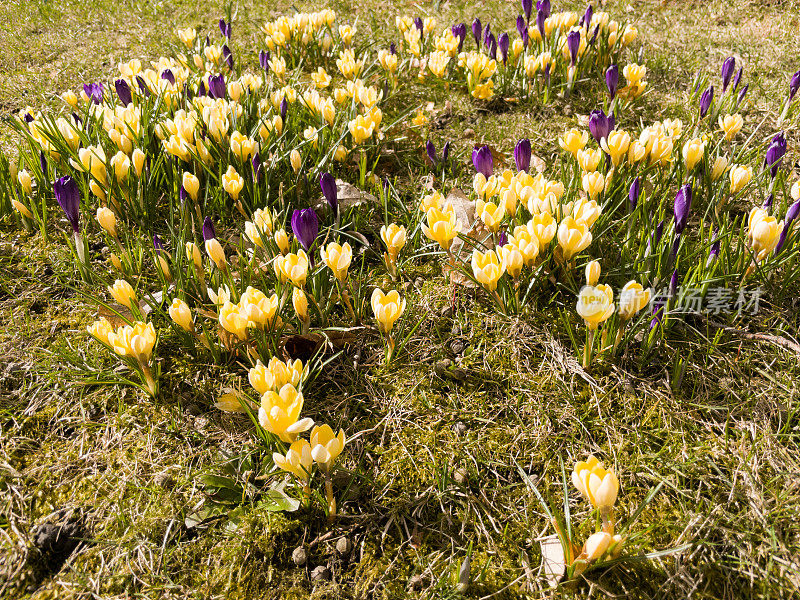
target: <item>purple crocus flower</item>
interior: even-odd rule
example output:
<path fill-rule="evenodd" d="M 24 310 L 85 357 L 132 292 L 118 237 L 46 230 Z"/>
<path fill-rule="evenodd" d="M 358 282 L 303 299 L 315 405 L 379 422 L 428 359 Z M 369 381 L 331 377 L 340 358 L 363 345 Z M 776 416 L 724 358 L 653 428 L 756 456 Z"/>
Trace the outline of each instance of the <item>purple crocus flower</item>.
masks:
<path fill-rule="evenodd" d="M 606 84 L 611 100 L 614 99 L 618 88 L 619 78 L 619 69 L 617 64 L 612 64 L 606 71 L 605 76 L 605 80 Z"/>
<path fill-rule="evenodd" d="M 508 57 L 508 53 L 509 49 L 510 41 L 508 34 L 504 32 L 499 36 L 497 44 L 502 56 L 503 63 L 506 64 Z"/>
<path fill-rule="evenodd" d="M 789 84 L 789 100 L 792 101 L 797 92 L 800 87 L 800 69 L 791 77 Z"/>
<path fill-rule="evenodd" d="M 701 96 L 700 101 L 700 117 L 703 118 L 707 114 L 712 102 L 714 94 L 714 89 L 712 84 L 705 90 Z"/>
<path fill-rule="evenodd" d="M 390 54 L 395 55 L 396 53 L 396 44 L 393 42 L 392 41 L 389 48 Z"/>
<path fill-rule="evenodd" d="M 672 275 L 670 279 L 669 294 L 670 298 L 675 298 L 678 288 L 678 277 L 677 270 L 674 270 Z"/>
<path fill-rule="evenodd" d="M 550 79 L 550 73 L 552 65 L 552 63 L 549 63 L 545 66 L 544 71 L 544 77 L 545 85 L 549 87 Z"/>
<path fill-rule="evenodd" d="M 516 21 L 516 27 L 519 35 L 522 39 L 524 33 L 527 29 L 524 17 L 522 15 L 518 15 Z"/>
<path fill-rule="evenodd" d="M 735 58 L 732 56 L 726 59 L 723 63 L 721 71 L 722 83 L 722 93 L 725 94 L 735 70 L 736 64 Z"/>
<path fill-rule="evenodd" d="M 543 10 L 539 9 L 537 12 L 536 25 L 542 39 L 545 40 L 545 23 L 547 16 Z"/>
<path fill-rule="evenodd" d="M 523 12 L 525 16 L 526 21 L 530 22 L 530 17 L 532 12 L 533 4 L 533 0 L 521 0 L 521 4 Z"/>
<path fill-rule="evenodd" d="M 104 92 L 102 83 L 92 83 L 90 84 L 84 84 L 83 88 L 85 93 L 91 100 L 95 104 L 100 104 L 103 99 L 103 92 Z"/>
<path fill-rule="evenodd" d="M 767 211 L 771 211 L 774 201 L 774 194 L 770 193 L 765 200 L 762 206 L 763 209 Z"/>
<path fill-rule="evenodd" d="M 179 191 L 179 198 L 181 207 L 183 207 L 189 196 L 185 189 L 183 185 L 181 185 Z"/>
<path fill-rule="evenodd" d="M 663 237 L 663 232 L 665 224 L 664 220 L 660 221 L 655 230 L 654 245 L 658 245 Z"/>
<path fill-rule="evenodd" d="M 281 118 L 284 122 L 285 121 L 287 112 L 288 112 L 288 102 L 286 98 L 284 97 L 280 105 L 280 112 Z"/>
<path fill-rule="evenodd" d="M 197 94 L 198 97 L 202 97 L 207 96 L 207 92 L 206 88 L 205 83 L 201 80 L 198 85 Z"/>
<path fill-rule="evenodd" d="M 172 84 L 174 85 L 175 83 L 175 77 L 173 73 L 170 69 L 165 69 L 161 74 L 161 78 L 168 81 Z"/>
<path fill-rule="evenodd" d="M 231 24 L 225 22 L 225 19 L 219 19 L 219 29 L 226 38 L 231 39 Z"/>
<path fill-rule="evenodd" d="M 641 190 L 641 182 L 640 177 L 637 176 L 632 182 L 629 189 L 629 207 L 631 212 L 635 211 L 637 205 Z"/>
<path fill-rule="evenodd" d="M 427 156 L 431 163 L 435 166 L 437 162 L 436 150 L 434 145 L 429 139 L 426 143 L 426 152 Z"/>
<path fill-rule="evenodd" d="M 415 28 L 421 33 L 423 32 L 423 19 L 420 17 L 416 17 L 413 22 Z"/>
<path fill-rule="evenodd" d="M 447 163 L 449 157 L 450 145 L 450 141 L 446 142 L 443 148 L 442 159 L 442 163 Z"/>
<path fill-rule="evenodd" d="M 720 241 L 718 237 L 718 228 L 715 228 L 706 264 L 707 269 L 718 257 L 720 250 Z"/>
<path fill-rule="evenodd" d="M 692 201 L 692 190 L 691 185 L 687 183 L 679 189 L 674 202 L 675 231 L 678 234 L 682 233 L 687 223 Z"/>
<path fill-rule="evenodd" d="M 260 159 L 260 155 L 258 151 L 256 151 L 253 156 L 251 162 L 253 170 L 253 178 L 255 182 L 260 181 L 261 177 L 261 172 L 262 164 Z"/>
<path fill-rule="evenodd" d="M 144 79 L 141 75 L 136 75 L 136 81 L 140 91 L 145 97 L 150 97 L 151 93 Z"/>
<path fill-rule="evenodd" d="M 481 21 L 477 18 L 475 18 L 472 23 L 471 27 L 473 35 L 476 45 L 477 49 L 480 49 L 481 44 L 482 32 L 482 26 Z"/>
<path fill-rule="evenodd" d="M 484 45 L 488 46 L 489 38 L 492 35 L 490 25 L 488 22 L 484 30 L 483 37 L 483 41 Z"/>
<path fill-rule="evenodd" d="M 593 7 L 590 3 L 585 10 L 584 17 L 584 24 L 588 32 L 593 16 Z"/>
<path fill-rule="evenodd" d="M 499 232 L 499 234 L 497 244 L 500 248 L 501 247 L 505 246 L 508 242 L 507 234 L 505 229 L 504 229 Z"/>
<path fill-rule="evenodd" d="M 474 149 L 472 155 L 472 161 L 476 171 L 482 173 L 487 179 L 493 174 L 493 159 L 490 147 L 485 145 L 478 149 Z"/>
<path fill-rule="evenodd" d="M 166 253 L 166 248 L 163 242 L 159 236 L 156 233 L 153 237 L 154 248 L 157 254 Z"/>
<path fill-rule="evenodd" d="M 205 216 L 202 229 L 204 241 L 216 238 L 216 234 L 214 225 L 210 216 Z"/>
<path fill-rule="evenodd" d="M 577 58 L 578 51 L 580 46 L 580 31 L 570 31 L 567 35 L 567 47 L 568 47 L 571 59 L 571 65 L 575 65 Z"/>
<path fill-rule="evenodd" d="M 321 174 L 320 179 L 320 185 L 324 196 L 329 206 L 334 213 L 338 213 L 338 201 L 336 180 L 330 173 L 326 172 Z"/>
<path fill-rule="evenodd" d="M 79 216 L 80 194 L 78 186 L 74 179 L 70 176 L 64 176 L 55 181 L 53 185 L 55 197 L 58 203 L 64 212 L 72 228 L 74 234 L 78 235 L 80 231 Z"/>
<path fill-rule="evenodd" d="M 545 14 L 545 18 L 549 17 L 551 13 L 551 4 L 550 0 L 537 0 L 537 10 Z"/>
<path fill-rule="evenodd" d="M 530 166 L 532 149 L 530 140 L 526 138 L 519 140 L 514 149 L 514 159 L 518 171 L 523 171 L 528 172 Z"/>
<path fill-rule="evenodd" d="M 655 328 L 661 324 L 663 312 L 664 307 L 663 304 L 659 304 L 653 303 L 653 317 L 650 323 L 649 329 L 651 330 Z"/>
<path fill-rule="evenodd" d="M 597 37 L 599 33 L 600 25 L 596 25 L 593 31 L 592 35 L 588 43 L 588 45 L 592 46 L 595 44 Z"/>
<path fill-rule="evenodd" d="M 208 80 L 209 92 L 212 97 L 216 99 L 221 99 L 225 97 L 226 93 L 226 88 L 223 74 L 209 76 Z"/>
<path fill-rule="evenodd" d="M 234 65 L 232 53 L 230 49 L 226 43 L 222 47 L 222 55 L 225 60 L 228 67 L 231 71 L 233 69 Z"/>
<path fill-rule="evenodd" d="M 487 40 L 486 44 L 489 55 L 492 59 L 496 59 L 497 49 L 497 42 L 495 37 L 493 33 L 490 33 Z"/>
<path fill-rule="evenodd" d="M 681 238 L 681 233 L 677 232 L 674 236 L 672 246 L 669 257 L 669 263 L 667 264 L 672 264 L 677 255 L 680 244 Z"/>
<path fill-rule="evenodd" d="M 785 219 L 785 223 L 778 242 L 775 248 L 774 253 L 777 255 L 781 250 L 784 245 L 788 235 L 792 230 L 792 222 L 797 219 L 798 215 L 800 215 L 800 199 L 791 205 L 787 211 Z"/>
<path fill-rule="evenodd" d="M 132 101 L 132 96 L 130 87 L 127 82 L 123 79 L 117 79 L 115 82 L 115 89 L 118 97 L 123 106 L 128 106 Z"/>
<path fill-rule="evenodd" d="M 606 115 L 602 109 L 597 109 L 590 112 L 589 125 L 590 133 L 599 144 L 601 139 L 606 138 L 615 127 L 615 121 L 613 115 Z"/>
<path fill-rule="evenodd" d="M 311 207 L 306 209 L 296 210 L 292 213 L 291 223 L 293 232 L 295 236 L 304 248 L 309 251 L 315 240 L 318 234 L 319 226 L 318 218 L 315 212 Z"/>
<path fill-rule="evenodd" d="M 41 170 L 45 177 L 47 177 L 48 169 L 48 165 L 46 157 L 43 151 L 40 151 L 39 157 L 40 165 Z"/>
<path fill-rule="evenodd" d="M 259 63 L 262 69 L 268 72 L 269 68 L 269 61 L 271 57 L 269 51 L 263 50 L 259 52 Z"/>
<path fill-rule="evenodd" d="M 743 66 L 741 66 L 737 72 L 733 79 L 733 91 L 737 90 L 740 83 L 743 72 Z"/>
<path fill-rule="evenodd" d="M 747 84 L 740 90 L 737 99 L 736 108 L 738 109 L 739 106 L 743 100 L 746 95 L 749 88 L 749 84 Z"/>
<path fill-rule="evenodd" d="M 779 167 L 787 150 L 787 141 L 783 133 L 784 132 L 779 132 L 773 139 L 766 152 L 765 161 L 766 166 L 770 168 L 771 177 L 774 178 L 776 175 Z"/>
<path fill-rule="evenodd" d="M 466 23 L 462 23 L 455 25 L 451 28 L 453 35 L 459 39 L 459 43 L 458 50 L 459 54 L 462 51 L 464 42 L 465 42 L 467 28 Z"/>

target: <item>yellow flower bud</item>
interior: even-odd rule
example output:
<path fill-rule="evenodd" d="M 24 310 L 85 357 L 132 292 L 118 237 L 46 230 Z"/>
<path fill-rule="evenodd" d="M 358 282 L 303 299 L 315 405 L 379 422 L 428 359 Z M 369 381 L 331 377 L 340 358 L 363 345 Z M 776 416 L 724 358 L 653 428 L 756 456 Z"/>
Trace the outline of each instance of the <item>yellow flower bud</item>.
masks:
<path fill-rule="evenodd" d="M 298 173 L 302 165 L 302 158 L 300 153 L 297 149 L 293 149 L 290 154 L 290 162 L 293 169 L 295 173 Z"/>
<path fill-rule="evenodd" d="M 582 554 L 585 554 L 585 560 L 590 562 L 599 559 L 605 554 L 611 543 L 612 539 L 612 535 L 604 531 L 600 531 L 589 536 L 584 545 Z"/>
<path fill-rule="evenodd" d="M 504 266 L 498 257 L 497 253 L 491 250 L 484 252 L 474 249 L 472 256 L 471 265 L 475 279 L 490 292 L 496 291 L 498 281 L 504 272 Z"/>
<path fill-rule="evenodd" d="M 182 185 L 184 189 L 189 195 L 193 201 L 197 201 L 200 183 L 198 178 L 193 174 L 189 172 L 184 172 L 182 179 Z"/>
<path fill-rule="evenodd" d="M 211 238 L 205 241 L 205 251 L 219 269 L 224 271 L 227 267 L 227 262 L 224 251 L 219 241 L 215 238 Z"/>
<path fill-rule="evenodd" d="M 136 294 L 131 285 L 125 280 L 117 279 L 113 285 L 108 287 L 108 291 L 119 304 L 133 310 L 135 305 L 138 307 Z"/>
<path fill-rule="evenodd" d="M 585 223 L 577 223 L 573 217 L 567 215 L 559 226 L 557 234 L 560 248 L 561 247 L 564 258 L 569 260 L 590 245 L 592 240 L 592 235 Z"/>
<path fill-rule="evenodd" d="M 30 173 L 25 169 L 23 169 L 17 173 L 17 178 L 23 190 L 27 195 L 31 196 L 33 192 L 32 191 L 32 179 Z"/>
<path fill-rule="evenodd" d="M 144 168 L 146 156 L 140 149 L 136 148 L 132 154 L 132 160 L 133 164 L 137 177 L 141 177 Z"/>
<path fill-rule="evenodd" d="M 711 176 L 712 181 L 716 181 L 725 171 L 728 167 L 728 161 L 726 157 L 721 156 L 716 158 L 712 167 Z"/>
<path fill-rule="evenodd" d="M 97 211 L 96 218 L 101 227 L 110 235 L 113 237 L 117 237 L 116 226 L 116 217 L 114 212 L 110 209 L 106 207 L 99 207 Z"/>
<path fill-rule="evenodd" d="M 296 313 L 302 322 L 308 320 L 308 300 L 304 291 L 298 287 L 294 287 L 292 295 L 292 303 Z"/>
<path fill-rule="evenodd" d="M 632 280 L 625 285 L 620 293 L 618 314 L 623 322 L 628 321 L 639 312 L 650 302 L 651 292 L 649 289 L 643 289 L 642 285 Z"/>
<path fill-rule="evenodd" d="M 401 299 L 397 290 L 392 290 L 386 294 L 381 290 L 376 287 L 371 297 L 371 306 L 380 329 L 383 333 L 387 334 L 391 331 L 396 320 L 403 314 L 406 304 L 405 299 Z"/>
<path fill-rule="evenodd" d="M 380 236 L 387 248 L 389 256 L 392 262 L 396 262 L 398 255 L 406 243 L 407 232 L 405 227 L 393 223 L 388 226 L 382 226 L 380 232 Z"/>
<path fill-rule="evenodd" d="M 30 210 L 23 204 L 16 199 L 12 199 L 11 202 L 13 207 L 22 215 L 32 220 L 34 217 Z"/>
<path fill-rule="evenodd" d="M 749 183 L 753 175 L 752 168 L 748 166 L 736 165 L 730 169 L 730 194 L 737 194 L 741 189 Z"/>
<path fill-rule="evenodd" d="M 321 249 L 321 253 L 322 261 L 330 268 L 334 275 L 340 283 L 344 284 L 352 258 L 352 250 L 350 246 L 347 242 L 342 246 L 335 242 L 330 242 L 326 248 Z"/>
<path fill-rule="evenodd" d="M 123 266 L 118 256 L 114 253 L 112 253 L 110 257 L 112 264 L 118 271 L 122 272 L 123 270 Z"/>
<path fill-rule="evenodd" d="M 595 286 L 599 279 L 601 272 L 601 268 L 600 264 L 597 260 L 593 260 L 587 264 L 585 272 L 586 278 L 586 286 Z"/>
<path fill-rule="evenodd" d="M 703 157 L 705 149 L 705 144 L 701 138 L 695 138 L 688 141 L 683 147 L 682 152 L 687 171 L 691 171 L 699 161 L 701 161 Z"/>
<path fill-rule="evenodd" d="M 194 331 L 194 327 L 191 312 L 189 306 L 181 298 L 174 298 L 168 310 L 171 319 L 183 329 L 190 333 Z"/>
<path fill-rule="evenodd" d="M 732 115 L 720 115 L 718 123 L 719 123 L 720 129 L 725 133 L 725 140 L 730 142 L 740 131 L 743 125 L 743 119 L 739 113 Z"/>
<path fill-rule="evenodd" d="M 284 255 L 288 254 L 290 249 L 290 245 L 288 235 L 284 229 L 281 229 L 276 232 L 274 237 L 276 245 L 277 245 L 281 253 Z"/>
<path fill-rule="evenodd" d="M 591 454 L 587 460 L 576 463 L 572 476 L 573 483 L 579 491 L 595 508 L 606 511 L 611 509 L 616 500 L 619 488 L 619 483 L 613 471 L 604 469 L 603 463 Z"/>

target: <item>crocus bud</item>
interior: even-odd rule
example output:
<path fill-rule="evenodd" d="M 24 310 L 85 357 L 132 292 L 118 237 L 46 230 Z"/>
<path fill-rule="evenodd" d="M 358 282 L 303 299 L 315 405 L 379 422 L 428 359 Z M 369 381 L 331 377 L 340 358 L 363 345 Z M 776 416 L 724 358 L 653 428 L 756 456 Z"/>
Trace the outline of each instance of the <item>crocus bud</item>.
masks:
<path fill-rule="evenodd" d="M 514 150 L 514 159 L 518 171 L 528 171 L 530 167 L 532 149 L 531 148 L 531 143 L 529 139 L 525 138 L 518 141 Z"/>
<path fill-rule="evenodd" d="M 140 149 L 136 148 L 132 154 L 132 160 L 133 164 L 137 177 L 141 177 L 144 168 L 146 156 Z"/>
<path fill-rule="evenodd" d="M 735 69 L 736 63 L 735 58 L 732 56 L 726 59 L 723 63 L 721 71 L 722 83 L 722 93 L 725 93 L 729 85 Z"/>
<path fill-rule="evenodd" d="M 789 100 L 791 103 L 799 88 L 800 90 L 800 69 L 791 77 L 789 84 Z"/>
<path fill-rule="evenodd" d="M 637 176 L 633 181 L 629 189 L 629 203 L 630 211 L 633 212 L 636 208 L 641 189 L 641 182 L 640 177 Z"/>
<path fill-rule="evenodd" d="M 542 39 L 545 39 L 546 34 L 545 29 L 545 23 L 547 16 L 542 9 L 537 10 L 536 25 L 540 35 Z"/>
<path fill-rule="evenodd" d="M 119 304 L 133 310 L 133 306 L 137 306 L 137 298 L 135 292 L 132 287 L 127 281 L 118 278 L 113 285 L 108 287 L 108 291 Z"/>
<path fill-rule="evenodd" d="M 224 271 L 227 267 L 227 260 L 223 249 L 219 241 L 215 238 L 205 239 L 205 250 L 217 267 L 219 269 Z"/>
<path fill-rule="evenodd" d="M 127 82 L 123 79 L 117 79 L 115 82 L 115 89 L 120 101 L 124 106 L 128 106 L 132 101 L 132 96 L 131 92 L 130 87 Z"/>
<path fill-rule="evenodd" d="M 285 229 L 281 229 L 276 232 L 274 238 L 277 246 L 282 254 L 285 255 L 289 252 L 290 248 L 289 239 Z"/>
<path fill-rule="evenodd" d="M 516 27 L 520 38 L 523 38 L 527 30 L 525 20 L 522 15 L 518 15 L 516 21 Z"/>
<path fill-rule="evenodd" d="M 208 80 L 209 94 L 216 99 L 221 99 L 225 98 L 226 92 L 226 86 L 223 74 L 221 74 L 214 76 L 209 76 Z"/>
<path fill-rule="evenodd" d="M 32 191 L 32 177 L 26 169 L 22 169 L 17 173 L 17 178 L 23 190 L 27 195 L 31 196 L 33 192 Z"/>
<path fill-rule="evenodd" d="M 672 275 L 670 279 L 669 291 L 669 295 L 672 299 L 676 296 L 678 288 L 678 277 L 677 270 L 674 270 Z"/>
<path fill-rule="evenodd" d="M 161 74 L 161 79 L 163 79 L 167 81 L 173 85 L 175 84 L 175 77 L 171 69 L 165 69 Z"/>
<path fill-rule="evenodd" d="M 586 281 L 586 286 L 595 286 L 599 279 L 601 272 L 601 268 L 600 264 L 597 260 L 593 260 L 587 264 L 585 271 Z"/>
<path fill-rule="evenodd" d="M 182 179 L 182 188 L 186 191 L 193 201 L 196 201 L 198 197 L 199 187 L 200 183 L 198 178 L 193 174 L 189 172 L 184 172 Z"/>
<path fill-rule="evenodd" d="M 675 232 L 679 234 L 683 231 L 687 223 L 692 199 L 692 189 L 690 184 L 686 184 L 680 188 L 676 196 L 674 204 Z"/>
<path fill-rule="evenodd" d="M 110 209 L 106 207 L 99 207 L 96 214 L 96 218 L 101 227 L 110 235 L 113 237 L 117 237 L 116 226 L 116 217 L 114 212 Z"/>
<path fill-rule="evenodd" d="M 429 139 L 426 143 L 426 154 L 428 159 L 430 160 L 431 164 L 435 166 L 437 162 L 436 150 L 434 145 Z"/>
<path fill-rule="evenodd" d="M 766 152 L 765 161 L 766 166 L 770 168 L 771 177 L 774 178 L 776 175 L 779 167 L 787 150 L 787 142 L 783 132 L 779 132 L 773 139 Z"/>
<path fill-rule="evenodd" d="M 168 310 L 171 319 L 183 329 L 186 331 L 191 333 L 194 329 L 191 311 L 188 305 L 181 298 L 174 298 Z"/>
<path fill-rule="evenodd" d="M 588 32 L 593 16 L 593 7 L 590 3 L 586 9 L 584 15 L 584 25 Z"/>
<path fill-rule="evenodd" d="M 186 255 L 189 260 L 192 260 L 194 265 L 198 272 L 202 272 L 202 256 L 200 251 L 197 245 L 193 242 L 186 242 Z"/>
<path fill-rule="evenodd" d="M 702 94 L 700 100 L 700 116 L 701 118 L 705 117 L 708 112 L 712 102 L 714 94 L 714 90 L 713 86 L 709 86 Z"/>
<path fill-rule="evenodd" d="M 472 157 L 472 161 L 476 171 L 483 174 L 488 179 L 493 174 L 493 159 L 490 147 L 489 146 L 484 146 L 478 149 L 473 149 Z"/>
<path fill-rule="evenodd" d="M 585 560 L 590 562 L 601 558 L 606 552 L 610 545 L 612 538 L 612 534 L 602 531 L 590 535 L 586 541 L 583 548 L 583 554 L 586 555 Z"/>
<path fill-rule="evenodd" d="M 222 47 L 222 55 L 229 69 L 233 71 L 234 63 L 232 53 L 230 49 L 226 43 Z"/>
<path fill-rule="evenodd" d="M 577 58 L 578 51 L 580 46 L 580 31 L 574 30 L 567 33 L 567 39 L 566 43 L 570 54 L 571 65 L 575 65 Z"/>
<path fill-rule="evenodd" d="M 747 84 L 740 90 L 737 99 L 736 108 L 738 109 L 741 103 L 746 95 L 749 88 L 749 84 Z"/>
<path fill-rule="evenodd" d="M 762 207 L 765 211 L 770 212 L 772 208 L 774 201 L 774 194 L 770 193 L 765 200 L 762 206 Z"/>
<path fill-rule="evenodd" d="M 203 227 L 202 229 L 204 241 L 216 238 L 215 228 L 212 220 L 208 215 L 204 219 Z"/>
<path fill-rule="evenodd" d="M 606 115 L 601 109 L 597 109 L 590 112 L 589 123 L 589 128 L 590 132 L 597 142 L 600 143 L 600 140 L 608 137 L 609 133 L 615 129 L 615 121 L 613 115 Z"/>
<path fill-rule="evenodd" d="M 226 22 L 224 19 L 220 19 L 219 24 L 220 29 L 222 34 L 230 41 L 232 31 L 232 27 L 231 23 Z"/>
<path fill-rule="evenodd" d="M 295 173 L 298 173 L 302 165 L 302 158 L 300 153 L 297 149 L 293 149 L 290 154 L 290 161 L 292 168 Z"/>
<path fill-rule="evenodd" d="M 618 88 L 619 76 L 619 67 L 615 64 L 609 67 L 606 71 L 605 76 L 605 80 L 607 88 L 609 93 L 610 99 L 614 99 Z"/>
<path fill-rule="evenodd" d="M 319 228 L 318 218 L 315 212 L 311 207 L 307 209 L 297 210 L 293 211 L 291 222 L 293 232 L 296 238 L 304 248 L 308 251 L 313 244 L 318 234 Z"/>
<path fill-rule="evenodd" d="M 715 229 L 712 239 L 712 243 L 710 247 L 709 254 L 706 264 L 707 269 L 717 258 L 719 254 L 720 250 L 720 241 L 718 238 L 718 229 Z"/>
<path fill-rule="evenodd" d="M 442 159 L 442 163 L 447 163 L 449 157 L 450 145 L 450 141 L 446 142 L 443 148 Z"/>
<path fill-rule="evenodd" d="M 292 295 L 292 303 L 296 313 L 302 322 L 308 320 L 308 300 L 304 291 L 299 287 L 294 287 Z"/>
<path fill-rule="evenodd" d="M 533 2 L 532 0 L 521 0 L 522 9 L 526 20 L 529 21 L 532 12 Z"/>
<path fill-rule="evenodd" d="M 743 67 L 740 67 L 733 79 L 733 91 L 737 90 L 740 83 L 743 72 Z"/>
<path fill-rule="evenodd" d="M 54 182 L 54 193 L 57 201 L 64 212 L 75 234 L 80 233 L 79 218 L 80 194 L 77 184 L 71 176 L 64 176 Z"/>
<path fill-rule="evenodd" d="M 334 213 L 338 213 L 338 205 L 337 188 L 335 179 L 331 174 L 326 172 L 320 176 L 320 185 L 324 196 L 329 206 Z"/>
<path fill-rule="evenodd" d="M 285 121 L 288 110 L 288 102 L 286 98 L 284 97 L 280 104 L 280 116 L 282 121 Z"/>
<path fill-rule="evenodd" d="M 545 18 L 549 17 L 551 13 L 551 4 L 550 0 L 537 0 L 537 10 L 541 11 L 544 14 Z"/>
<path fill-rule="evenodd" d="M 508 34 L 504 32 L 499 37 L 497 42 L 498 48 L 501 52 L 502 58 L 504 65 L 507 61 L 510 42 Z"/>
<path fill-rule="evenodd" d="M 119 272 L 123 272 L 123 266 L 120 259 L 119 258 L 115 253 L 111 253 L 110 259 L 112 264 Z"/>

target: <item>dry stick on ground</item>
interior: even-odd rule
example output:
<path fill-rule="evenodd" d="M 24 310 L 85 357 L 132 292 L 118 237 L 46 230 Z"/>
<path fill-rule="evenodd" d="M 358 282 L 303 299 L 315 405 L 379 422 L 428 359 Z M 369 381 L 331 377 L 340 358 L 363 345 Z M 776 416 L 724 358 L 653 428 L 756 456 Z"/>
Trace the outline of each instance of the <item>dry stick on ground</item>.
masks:
<path fill-rule="evenodd" d="M 770 343 L 791 351 L 800 356 L 800 344 L 792 340 L 779 336 L 763 333 L 755 333 L 749 332 L 714 321 L 701 315 L 703 322 L 717 329 L 721 329 L 725 332 L 743 339 Z"/>

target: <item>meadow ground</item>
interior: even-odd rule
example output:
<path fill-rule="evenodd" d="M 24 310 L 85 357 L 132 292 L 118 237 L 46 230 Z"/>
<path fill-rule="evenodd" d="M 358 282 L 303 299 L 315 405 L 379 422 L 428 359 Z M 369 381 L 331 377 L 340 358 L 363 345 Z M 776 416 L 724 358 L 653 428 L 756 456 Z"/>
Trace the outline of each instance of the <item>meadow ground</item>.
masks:
<path fill-rule="evenodd" d="M 658 483 L 664 486 L 640 517 L 641 538 L 633 545 L 643 553 L 682 548 L 659 558 L 618 564 L 577 583 L 581 597 L 682 598 L 789 598 L 800 594 L 800 437 L 798 353 L 773 341 L 794 338 L 798 329 L 797 294 L 790 290 L 732 332 L 693 319 L 646 365 L 631 358 L 587 375 L 578 364 L 563 319 L 547 305 L 523 319 L 501 316 L 469 290 L 453 291 L 429 264 L 410 267 L 403 285 L 413 323 L 422 322 L 391 370 L 381 369 L 368 346 L 351 348 L 328 365 L 307 395 L 306 410 L 313 419 L 335 414 L 353 438 L 337 486 L 343 516 L 330 528 L 321 514 L 281 513 L 246 499 L 235 512 L 209 510 L 209 477 L 224 476 L 245 489 L 269 476 L 270 462 L 253 442 L 250 421 L 213 409 L 221 388 L 237 383 L 212 364 L 199 367 L 172 356 L 162 396 L 154 403 L 129 387 L 90 385 L 86 364 L 111 364 L 83 333 L 97 311 L 61 277 L 72 259 L 61 243 L 45 244 L 5 218 L 0 231 L 0 598 L 455 598 L 460 568 L 470 556 L 470 583 L 465 598 L 549 597 L 553 594 L 539 573 L 539 537 L 553 532 L 520 470 L 554 498 L 560 490 L 561 468 L 595 451 L 616 467 L 621 483 L 619 512 L 631 512 Z M 76 1 L 10 0 L 0 5 L 0 110 L 4 118 L 27 106 L 55 106 L 62 89 L 109 76 L 118 61 L 130 57 L 155 58 L 165 52 L 175 26 L 194 26 L 210 31 L 224 11 L 221 3 L 198 0 L 112 0 Z M 788 76 L 800 67 L 798 2 L 645 0 L 607 3 L 605 9 L 636 21 L 650 89 L 631 121 L 691 117 L 686 101 L 695 71 L 715 74 L 726 55 L 737 56 L 759 101 L 747 107 L 748 120 L 774 123 Z M 441 89 L 415 103 L 452 101 L 453 118 L 434 133 L 437 146 L 450 139 L 465 165 L 472 145 L 484 140 L 508 154 L 519 136 L 531 137 L 534 153 L 546 162 L 558 152 L 557 135 L 594 107 L 588 92 L 531 112 L 512 104 L 498 114 Z M 386 4 L 365 0 L 328 4 L 386 42 L 396 13 L 425 13 L 444 23 L 481 18 L 511 23 L 517 3 L 447 2 Z M 237 2 L 234 21 L 237 48 L 259 48 L 259 25 L 286 10 L 280 2 Z M 43 523 L 68 524 L 81 547 L 63 555 L 40 553 Z M 689 364 L 681 386 L 669 380 L 674 354 Z M 296 567 L 291 554 L 300 545 L 308 550 L 307 564 Z M 331 580 L 311 581 L 313 568 L 327 565 Z M 409 201 L 419 196 L 420 181 L 404 180 Z M 3 127 L 2 150 L 14 154 L 11 134 Z M 787 132 L 794 165 L 800 135 Z M 339 539 L 351 540 L 354 548 L 337 552 Z M 584 9 L 575 2 L 557 2 L 559 8 Z"/>

